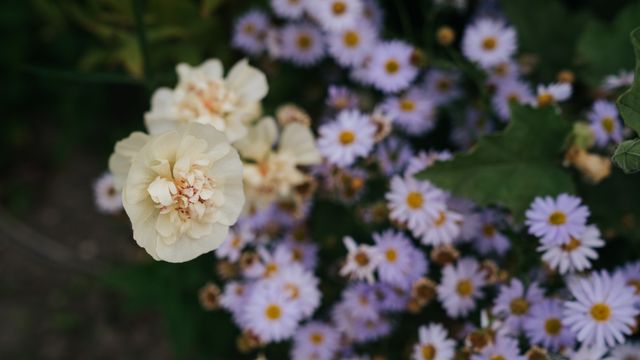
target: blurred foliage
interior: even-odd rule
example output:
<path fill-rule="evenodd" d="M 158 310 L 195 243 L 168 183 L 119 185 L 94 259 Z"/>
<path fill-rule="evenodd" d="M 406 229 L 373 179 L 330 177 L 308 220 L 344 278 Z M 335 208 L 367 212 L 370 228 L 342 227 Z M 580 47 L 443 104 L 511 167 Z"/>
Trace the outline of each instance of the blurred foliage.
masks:
<path fill-rule="evenodd" d="M 209 57 L 219 57 L 228 67 L 242 55 L 231 50 L 229 43 L 234 18 L 251 7 L 267 7 L 268 0 L 5 0 L 0 5 L 0 31 L 9 35 L 0 58 L 0 73 L 4 82 L 0 99 L 2 114 L 0 138 L 0 201 L 14 212 L 26 214 L 34 205 L 54 172 L 83 156 L 103 159 L 104 166 L 115 141 L 142 127 L 142 114 L 147 110 L 152 89 L 174 83 L 176 62 L 198 63 Z M 578 76 L 577 90 L 600 81 L 604 75 L 631 68 L 633 61 L 627 33 L 639 23 L 640 0 L 501 0 L 506 17 L 517 27 L 521 53 L 533 55 L 535 65 L 529 78 L 544 82 L 552 81 L 560 69 L 574 69 Z M 549 109 L 516 108 L 513 125 L 505 130 L 513 139 L 499 134 L 483 140 L 471 154 L 460 155 L 449 165 L 439 164 L 426 174 L 439 184 L 448 186 L 483 203 L 499 201 L 521 216 L 533 195 L 572 190 L 572 172 L 560 168 L 562 145 L 573 121 L 583 115 L 577 111 L 566 111 L 567 120 L 557 116 Z M 226 359 L 255 358 L 255 354 L 242 355 L 235 352 L 236 330 L 226 312 L 204 312 L 198 304 L 197 291 L 207 280 L 217 281 L 211 256 L 204 256 L 185 264 L 152 263 L 114 266 L 103 282 L 125 294 L 130 311 L 155 309 L 163 318 L 177 358 L 200 359 Z M 611 177 L 597 186 L 578 182 L 577 191 L 591 207 L 593 220 L 616 242 L 611 249 L 630 249 L 623 257 L 638 255 L 637 239 L 640 235 L 640 192 L 637 175 L 627 176 L 616 170 Z M 448 50 L 434 43 L 435 28 L 445 24 L 455 28 L 459 41 L 468 17 L 449 10 L 435 13 L 430 1 L 384 1 L 386 20 L 385 35 L 409 38 L 424 50 L 430 63 L 448 66 L 457 65 Z M 265 112 L 272 113 L 282 102 L 296 102 L 315 115 L 321 112 L 327 84 L 344 81 L 343 71 L 327 60 L 312 72 L 265 58 L 251 59 L 269 77 L 270 91 L 265 103 Z M 320 200 L 309 219 L 312 238 L 321 244 L 322 279 L 334 277 L 338 259 L 345 254 L 339 239 L 348 234 L 363 240 L 373 228 L 356 220 L 355 209 Z M 421 313 L 396 319 L 402 327 L 394 335 L 371 346 L 392 359 L 406 356 L 407 332 L 413 338 L 416 325 L 443 314 L 436 301 Z M 416 148 L 443 148 L 450 121 L 464 116 L 461 106 L 443 110 L 438 128 L 426 139 L 412 141 Z M 511 262 L 518 266 L 533 261 L 533 241 L 517 241 Z M 269 349 L 266 355 L 275 359 L 286 358 L 286 343 Z M 327 301 L 336 297 L 343 283 L 332 283 L 322 291 Z M 72 326 L 75 320 L 64 316 L 53 320 L 61 327 Z M 378 198 L 385 185 L 371 185 Z M 376 94 L 369 94 L 369 104 L 377 101 Z M 637 80 L 632 99 L 639 93 Z M 615 252 L 601 261 L 620 256 Z M 592 93 L 583 97 L 590 103 Z"/>
<path fill-rule="evenodd" d="M 617 105 L 626 125 L 634 130 L 638 134 L 640 134 L 640 28 L 638 28 L 631 33 L 631 40 L 635 52 L 636 60 L 634 83 L 629 89 L 618 98 Z M 640 171 L 640 139 L 636 138 L 635 140 L 629 140 L 625 141 L 619 145 L 613 157 L 614 162 L 627 173 L 634 173 Z"/>
<path fill-rule="evenodd" d="M 631 40 L 635 51 L 636 61 L 634 84 L 625 93 L 621 95 L 618 101 L 618 108 L 627 126 L 635 130 L 635 132 L 640 134 L 640 28 L 637 28 L 631 35 Z M 637 11 L 640 15 L 640 6 Z"/>
<path fill-rule="evenodd" d="M 610 24 L 595 20 L 589 22 L 579 39 L 577 47 L 579 61 L 583 62 L 581 77 L 587 81 L 592 86 L 596 86 L 602 82 L 606 75 L 615 74 L 622 70 L 629 70 L 633 68 L 633 52 L 628 42 L 628 35 L 640 22 L 640 1 L 626 6 Z"/>

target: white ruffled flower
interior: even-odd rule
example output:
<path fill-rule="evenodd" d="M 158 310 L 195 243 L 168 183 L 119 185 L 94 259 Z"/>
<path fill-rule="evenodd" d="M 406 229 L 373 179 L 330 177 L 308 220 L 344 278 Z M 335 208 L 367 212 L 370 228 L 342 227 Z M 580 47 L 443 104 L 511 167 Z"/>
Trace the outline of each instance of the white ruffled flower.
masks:
<path fill-rule="evenodd" d="M 260 101 L 265 97 L 268 91 L 268 87 L 265 75 L 257 69 L 250 66 L 245 59 L 234 65 L 226 77 L 223 77 L 223 67 L 220 61 L 216 59 L 206 61 L 195 68 L 183 63 L 178 64 L 176 69 L 179 77 L 178 85 L 174 89 L 160 88 L 154 92 L 151 102 L 151 110 L 145 114 L 145 124 L 151 134 L 157 134 L 174 129 L 181 124 L 194 122 L 209 125 L 224 133 L 231 142 L 235 141 L 245 136 L 247 132 L 246 124 L 259 116 L 261 109 Z"/>
<path fill-rule="evenodd" d="M 299 170 L 297 166 L 305 166 L 320 163 L 321 157 L 315 145 L 315 141 L 310 128 L 298 123 L 290 123 L 285 126 L 281 133 L 277 150 L 272 150 L 272 147 L 278 139 L 278 128 L 274 119 L 267 116 L 251 129 L 246 137 L 234 144 L 244 158 L 254 162 L 244 164 L 244 181 L 250 208 L 263 208 L 277 199 L 286 199 L 292 195 L 294 187 L 302 185 L 310 180 L 309 176 Z"/>
<path fill-rule="evenodd" d="M 229 226 L 235 223 L 245 202 L 242 184 L 242 164 L 237 153 L 222 133 L 209 126 L 194 123 L 157 135 L 148 136 L 146 143 L 141 141 L 143 136 L 136 133 L 116 145 L 116 151 L 110 160 L 111 171 L 118 177 L 126 179 L 123 185 L 123 205 L 132 222 L 134 239 L 155 259 L 173 262 L 184 262 L 217 248 L 225 239 Z M 131 162 L 130 168 L 126 169 L 126 162 Z"/>

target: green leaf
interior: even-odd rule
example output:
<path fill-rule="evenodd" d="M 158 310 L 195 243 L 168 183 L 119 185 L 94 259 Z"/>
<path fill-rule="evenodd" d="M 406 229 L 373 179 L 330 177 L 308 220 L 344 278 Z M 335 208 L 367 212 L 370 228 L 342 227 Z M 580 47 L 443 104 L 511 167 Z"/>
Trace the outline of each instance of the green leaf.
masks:
<path fill-rule="evenodd" d="M 631 41 L 634 48 L 636 59 L 635 78 L 631 88 L 619 97 L 617 101 L 618 108 L 627 126 L 628 126 L 640 134 L 640 28 L 636 28 L 631 34 Z"/>
<path fill-rule="evenodd" d="M 590 21 L 578 42 L 577 51 L 580 58 L 584 63 L 584 67 L 580 74 L 593 86 L 598 85 L 606 75 L 616 73 L 622 70 L 631 69 L 633 66 L 633 55 L 628 46 L 628 34 L 640 24 L 639 16 L 640 12 L 640 1 L 636 1 L 619 12 L 619 14 L 612 23 L 608 24 L 596 21 Z"/>
<path fill-rule="evenodd" d="M 571 130 L 571 125 L 557 114 L 554 108 L 535 109 L 527 106 L 515 105 L 511 109 L 512 121 L 504 132 L 483 137 L 468 153 L 456 155 L 452 161 L 440 162 L 418 174 L 418 178 L 426 179 L 456 195 L 470 198 L 481 205 L 498 204 L 506 207 L 512 211 L 517 220 L 521 220 L 525 211 L 536 196 L 547 195 L 554 195 L 564 192 L 574 192 L 574 186 L 570 174 L 560 166 L 560 155 L 565 141 Z"/>
<path fill-rule="evenodd" d="M 619 145 L 614 154 L 612 159 L 617 166 L 621 168 L 624 172 L 628 174 L 633 173 L 640 171 L 640 139 L 634 139 L 625 141 Z"/>

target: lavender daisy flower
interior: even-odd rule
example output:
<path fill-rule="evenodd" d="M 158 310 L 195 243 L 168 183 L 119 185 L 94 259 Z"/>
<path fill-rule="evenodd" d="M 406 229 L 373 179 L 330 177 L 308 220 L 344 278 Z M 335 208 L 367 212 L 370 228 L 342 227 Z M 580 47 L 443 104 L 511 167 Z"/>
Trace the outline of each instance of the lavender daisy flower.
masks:
<path fill-rule="evenodd" d="M 429 98 L 433 100 L 437 106 L 443 105 L 459 97 L 462 93 L 459 87 L 459 83 L 461 75 L 458 71 L 437 69 L 431 69 L 427 74 L 424 82 L 427 95 L 428 94 Z"/>
<path fill-rule="evenodd" d="M 499 294 L 495 301 L 494 312 L 501 316 L 506 316 L 505 321 L 505 326 L 515 333 L 521 331 L 524 320 L 529 313 L 532 305 L 540 302 L 543 298 L 543 290 L 535 283 L 530 284 L 526 290 L 521 281 L 517 279 L 512 279 L 510 283 L 501 287 Z"/>
<path fill-rule="evenodd" d="M 427 181 L 420 181 L 410 177 L 404 177 L 394 176 L 391 181 L 391 190 L 384 196 L 387 200 L 390 211 L 389 215 L 391 219 L 402 223 L 406 223 L 408 227 L 416 236 L 420 236 L 430 224 L 433 219 L 437 219 L 442 211 L 446 209 L 444 192 L 437 188 Z"/>
<path fill-rule="evenodd" d="M 353 25 L 334 33 L 330 33 L 328 37 L 329 52 L 334 58 L 338 64 L 347 67 L 353 67 L 361 65 L 364 61 L 366 57 L 372 50 L 375 45 L 377 40 L 375 32 L 369 23 L 364 21 L 359 21 Z"/>
<path fill-rule="evenodd" d="M 331 85 L 328 89 L 328 95 L 326 100 L 326 104 L 333 109 L 339 111 L 357 108 L 359 102 L 357 95 L 347 88 L 346 87 Z"/>
<path fill-rule="evenodd" d="M 269 17 L 263 11 L 257 10 L 251 10 L 237 19 L 235 24 L 232 42 L 233 46 L 251 55 L 258 55 L 266 49 L 266 35 L 270 25 Z"/>
<path fill-rule="evenodd" d="M 246 318 L 246 326 L 265 343 L 282 341 L 293 336 L 298 326 L 298 322 L 301 318 L 300 308 L 291 301 L 288 294 L 280 287 L 275 286 L 270 282 L 266 281 L 262 281 L 257 283 L 247 298 L 245 306 Z"/>
<path fill-rule="evenodd" d="M 277 276 L 272 279 L 276 287 L 286 294 L 288 298 L 294 306 L 298 307 L 303 317 L 311 316 L 320 304 L 321 294 L 318 288 L 319 280 L 311 273 L 305 270 L 300 266 L 296 264 L 292 264 L 283 269 Z"/>
<path fill-rule="evenodd" d="M 458 238 L 461 232 L 461 225 L 463 221 L 463 216 L 456 212 L 446 209 L 439 211 L 437 217 L 431 219 L 424 228 L 417 234 L 421 236 L 421 242 L 425 245 L 439 246 L 440 245 L 451 244 Z"/>
<path fill-rule="evenodd" d="M 444 161 L 452 159 L 453 155 L 450 151 L 446 150 L 440 151 L 433 150 L 426 152 L 421 150 L 419 153 L 409 160 L 407 167 L 406 174 L 409 175 L 414 175 L 426 169 L 437 161 Z"/>
<path fill-rule="evenodd" d="M 537 86 L 537 106 L 540 107 L 548 106 L 553 104 L 567 100 L 572 94 L 572 88 L 571 84 L 565 83 L 552 83 L 546 86 L 541 84 Z"/>
<path fill-rule="evenodd" d="M 393 136 L 387 138 L 382 142 L 378 146 L 375 153 L 379 165 L 385 175 L 392 176 L 402 172 L 408 161 L 411 157 L 413 153 L 412 149 L 407 141 L 398 137 Z"/>
<path fill-rule="evenodd" d="M 414 249 L 410 240 L 401 233 L 390 230 L 373 234 L 375 245 L 382 258 L 377 268 L 379 280 L 406 289 L 426 271 L 426 261 L 414 263 Z M 419 272 L 411 271 L 414 266 L 422 267 Z"/>
<path fill-rule="evenodd" d="M 419 329 L 419 342 L 414 347 L 412 355 L 412 360 L 449 360 L 454 358 L 455 346 L 455 342 L 449 338 L 446 330 L 439 324 L 431 324 L 428 326 L 421 326 Z"/>
<path fill-rule="evenodd" d="M 586 222 L 590 213 L 587 207 L 581 204 L 581 198 L 567 194 L 560 194 L 556 199 L 549 196 L 535 198 L 535 199 L 526 213 L 526 223 L 529 233 L 540 238 L 543 244 L 565 244 L 569 242 L 572 237 L 578 237 L 583 234 L 586 229 Z"/>
<path fill-rule="evenodd" d="M 603 147 L 612 142 L 617 143 L 622 140 L 622 126 L 620 122 L 618 111 L 614 103 L 602 100 L 599 100 L 594 103 L 592 108 L 588 115 L 591 128 L 595 136 L 595 142 L 597 146 Z"/>
<path fill-rule="evenodd" d="M 511 27 L 505 25 L 502 21 L 485 18 L 479 20 L 466 28 L 462 42 L 462 53 L 469 59 L 479 64 L 484 67 L 490 67 L 510 59 L 517 49 L 516 31 Z"/>
<path fill-rule="evenodd" d="M 410 293 L 408 290 L 385 283 L 382 282 L 374 284 L 374 292 L 379 310 L 385 312 L 397 312 L 405 310 L 410 297 Z"/>
<path fill-rule="evenodd" d="M 507 79 L 497 83 L 497 90 L 492 99 L 493 106 L 501 120 L 506 121 L 510 118 L 510 111 L 509 107 L 511 103 L 526 104 L 534 102 L 534 97 L 527 83 L 517 79 Z"/>
<path fill-rule="evenodd" d="M 540 345 L 552 351 L 558 351 L 564 348 L 572 348 L 575 342 L 575 338 L 567 326 L 562 324 L 563 312 L 563 302 L 558 299 L 546 299 L 536 303 L 532 306 L 528 316 L 524 322 L 524 329 L 527 337 L 531 343 Z"/>
<path fill-rule="evenodd" d="M 379 316 L 379 304 L 376 295 L 376 288 L 372 285 L 359 282 L 347 287 L 342 294 L 342 303 L 345 309 L 354 318 L 365 320 L 376 320 Z"/>
<path fill-rule="evenodd" d="M 326 30 L 333 32 L 342 30 L 350 26 L 354 25 L 362 13 L 362 0 L 327 0 L 317 1 L 312 0 L 307 3 L 309 12 L 318 22 Z"/>
<path fill-rule="evenodd" d="M 494 342 L 483 348 L 479 354 L 472 355 L 471 360 L 495 360 L 499 359 L 510 360 L 525 360 L 526 358 L 520 354 L 517 341 L 513 339 L 503 336 L 498 336 Z"/>
<path fill-rule="evenodd" d="M 340 346 L 340 335 L 335 328 L 325 323 L 315 321 L 306 324 L 298 329 L 293 339 L 293 345 L 290 357 L 294 360 L 306 360 L 310 359 L 321 360 L 330 360 L 334 358 Z"/>
<path fill-rule="evenodd" d="M 626 283 L 634 288 L 637 295 L 640 295 L 640 261 L 636 261 L 627 264 L 615 271 L 620 274 L 625 279 Z"/>
<path fill-rule="evenodd" d="M 435 112 L 434 103 L 430 100 L 425 92 L 418 88 L 412 88 L 402 95 L 394 97 L 387 98 L 382 105 L 382 109 L 390 115 L 399 126 L 409 134 L 417 136 L 425 133 L 432 129 L 435 125 Z"/>
<path fill-rule="evenodd" d="M 322 33 L 316 26 L 309 23 L 291 23 L 283 27 L 280 32 L 282 44 L 282 56 L 287 59 L 300 66 L 308 67 L 313 65 L 320 61 L 324 56 L 325 51 L 324 38 Z"/>
<path fill-rule="evenodd" d="M 352 237 L 346 236 L 343 241 L 348 250 L 347 259 L 345 265 L 341 268 L 340 273 L 343 276 L 349 276 L 355 279 L 360 280 L 365 279 L 370 283 L 374 283 L 374 273 L 381 260 L 381 255 L 376 247 L 362 244 L 356 244 Z"/>
<path fill-rule="evenodd" d="M 568 287 L 575 300 L 565 302 L 565 308 L 563 322 L 576 336 L 577 340 L 588 346 L 608 347 L 625 342 L 625 335 L 630 335 L 636 324 L 635 318 L 640 312 L 635 306 L 638 299 L 633 288 L 627 285 L 624 278 L 619 274 L 610 275 L 607 271 L 593 272 L 590 277 L 585 279 L 575 278 L 568 282 Z"/>
<path fill-rule="evenodd" d="M 484 296 L 482 289 L 486 282 L 483 271 L 482 273 L 479 263 L 474 258 L 462 258 L 457 263 L 446 265 L 442 271 L 442 277 L 441 284 L 437 287 L 438 298 L 445 309 L 448 316 L 455 318 L 466 316 L 470 312 L 476 308 L 476 301 Z"/>
<path fill-rule="evenodd" d="M 352 165 L 358 157 L 363 157 L 368 155 L 374 144 L 374 136 L 376 129 L 367 116 L 356 110 L 344 110 L 339 113 L 335 121 L 321 126 L 319 130 L 318 148 L 322 155 L 331 163 L 341 167 L 346 167 Z"/>
<path fill-rule="evenodd" d="M 500 216 L 495 210 L 487 209 L 480 213 L 478 217 L 479 223 L 479 231 L 476 235 L 473 244 L 474 246 L 480 254 L 485 255 L 493 252 L 501 256 L 505 254 L 511 246 L 511 243 L 508 237 L 498 231 L 497 225 L 500 220 Z"/>
<path fill-rule="evenodd" d="M 591 261 L 599 258 L 595 248 L 600 248 L 605 244 L 601 237 L 600 232 L 596 226 L 589 225 L 580 237 L 572 237 L 568 243 L 562 244 L 544 244 L 539 247 L 538 251 L 543 252 L 542 258 L 548 265 L 552 269 L 557 271 L 562 275 L 572 272 L 585 270 L 591 268 Z"/>
<path fill-rule="evenodd" d="M 398 40 L 379 43 L 373 50 L 370 62 L 367 67 L 369 79 L 374 87 L 388 93 L 395 93 L 407 88 L 415 78 L 418 72 L 416 67 L 411 64 L 411 58 L 414 50 L 410 45 Z"/>
<path fill-rule="evenodd" d="M 281 17 L 292 19 L 298 19 L 302 17 L 306 9 L 307 5 L 307 0 L 271 0 L 270 4 L 275 14 Z"/>

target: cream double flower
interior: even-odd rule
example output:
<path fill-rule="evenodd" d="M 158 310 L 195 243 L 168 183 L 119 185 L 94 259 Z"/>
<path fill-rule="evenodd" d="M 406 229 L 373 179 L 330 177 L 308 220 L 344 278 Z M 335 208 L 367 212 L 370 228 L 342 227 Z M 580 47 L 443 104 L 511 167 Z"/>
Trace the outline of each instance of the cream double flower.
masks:
<path fill-rule="evenodd" d="M 268 87 L 265 75 L 257 69 L 250 66 L 245 59 L 234 65 L 226 77 L 223 77 L 223 67 L 220 61 L 216 59 L 210 59 L 195 68 L 183 63 L 177 65 L 177 70 L 179 81 L 175 89 L 165 88 L 160 88 L 153 93 L 150 111 L 145 114 L 145 122 L 150 134 L 157 134 L 173 129 L 182 124 L 194 122 L 209 125 L 224 133 L 231 142 L 243 138 L 247 132 L 247 124 L 259 117 L 261 110 L 261 100 L 267 95 Z"/>
<path fill-rule="evenodd" d="M 293 194 L 294 188 L 311 181 L 310 177 L 297 167 L 315 164 L 322 160 L 316 147 L 313 135 L 309 127 L 299 123 L 291 123 L 284 125 L 278 142 L 278 126 L 272 117 L 265 117 L 252 127 L 247 136 L 234 144 L 244 159 L 253 161 L 244 165 L 244 174 L 245 190 L 249 201 L 247 205 L 248 210 L 253 210 L 265 207 L 273 201 L 289 199 Z M 279 145 L 276 150 L 272 149 L 277 140 Z"/>
<path fill-rule="evenodd" d="M 156 135 L 136 133 L 118 143 L 109 163 L 118 185 L 123 187 L 123 206 L 132 223 L 134 240 L 155 259 L 171 262 L 184 262 L 217 248 L 224 240 L 231 225 L 235 223 L 244 205 L 244 195 L 242 183 L 242 163 L 237 152 L 231 145 L 225 135 L 212 126 L 195 123 L 191 123 Z"/>

